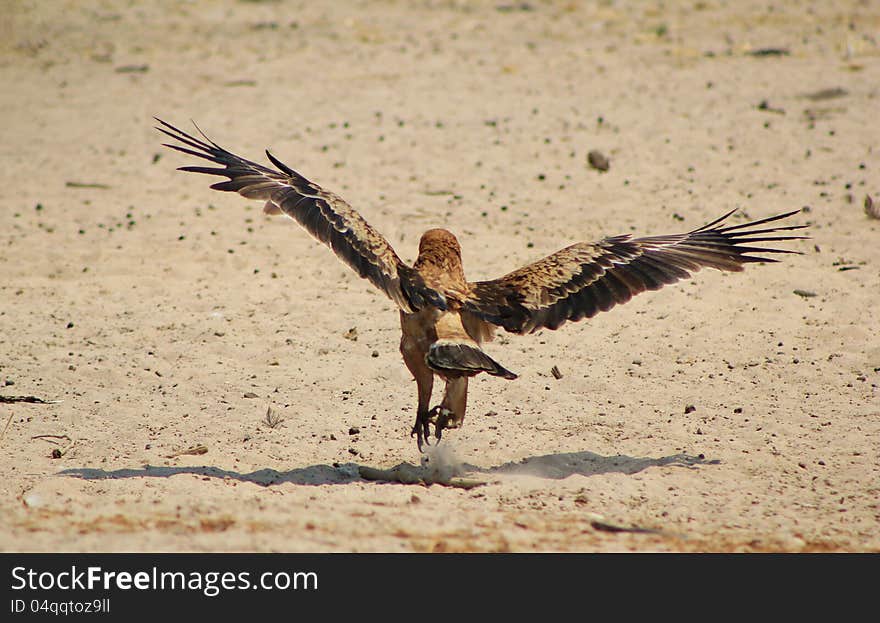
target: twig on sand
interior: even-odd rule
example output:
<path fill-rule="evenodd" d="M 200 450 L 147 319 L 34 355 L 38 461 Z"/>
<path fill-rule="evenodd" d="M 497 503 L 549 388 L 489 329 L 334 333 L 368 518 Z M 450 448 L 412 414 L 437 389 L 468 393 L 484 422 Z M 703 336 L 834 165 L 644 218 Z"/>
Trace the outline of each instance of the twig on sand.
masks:
<path fill-rule="evenodd" d="M 45 439 L 50 441 L 50 443 L 58 443 L 52 440 L 56 439 L 60 440 L 63 439 L 72 440 L 68 435 L 43 434 L 41 435 L 32 436 L 31 439 Z"/>
<path fill-rule="evenodd" d="M 403 484 L 413 484 L 430 485 L 435 484 L 457 488 L 471 489 L 488 483 L 478 480 L 456 477 L 444 478 L 433 471 L 407 463 L 402 463 L 390 469 L 380 469 L 367 466 L 359 466 L 359 473 L 361 477 L 367 480 L 386 482 L 397 482 Z"/>
<path fill-rule="evenodd" d="M 72 449 L 76 443 L 76 440 L 66 435 L 43 434 L 43 435 L 32 436 L 31 439 L 42 439 L 57 445 L 59 442 L 53 440 L 66 440 L 69 442 L 61 448 L 56 448 L 52 450 L 51 457 L 56 459 L 62 457 Z"/>
<path fill-rule="evenodd" d="M 8 404 L 21 402 L 43 404 L 56 404 L 62 402 L 61 400 L 46 400 L 32 395 L 22 396 L 8 396 L 0 395 L 0 403 Z"/>
<path fill-rule="evenodd" d="M 71 181 L 67 181 L 65 185 L 71 188 L 81 188 L 104 189 L 108 189 L 111 187 L 105 184 L 99 183 L 81 182 Z"/>
<path fill-rule="evenodd" d="M 663 534 L 662 531 L 654 529 L 639 527 L 626 527 L 613 524 L 598 520 L 591 521 L 591 526 L 596 530 L 614 533 L 634 533 L 657 534 Z"/>
<path fill-rule="evenodd" d="M 0 432 L 0 441 L 3 441 L 2 440 L 5 435 L 8 428 L 11 423 L 13 417 L 13 413 L 10 413 L 9 417 L 4 427 L 2 432 Z"/>
<path fill-rule="evenodd" d="M 181 451 L 174 452 L 166 456 L 165 458 L 175 458 L 179 456 L 186 455 L 199 455 L 204 454 L 208 452 L 208 448 L 204 445 L 200 444 Z"/>
<path fill-rule="evenodd" d="M 63 401 L 58 400 L 45 400 L 32 395 L 22 396 L 8 396 L 0 395 L 0 403 L 7 404 L 22 402 L 42 404 L 56 404 Z M 0 442 L 5 435 L 7 430 L 11 423 L 13 416 L 12 412 L 10 415 L 0 435 Z"/>

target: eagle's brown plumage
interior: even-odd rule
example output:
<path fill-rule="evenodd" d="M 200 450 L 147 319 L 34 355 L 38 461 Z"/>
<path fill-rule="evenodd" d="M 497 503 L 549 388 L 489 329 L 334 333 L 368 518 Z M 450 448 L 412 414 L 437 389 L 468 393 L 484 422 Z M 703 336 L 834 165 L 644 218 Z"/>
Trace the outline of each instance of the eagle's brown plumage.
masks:
<path fill-rule="evenodd" d="M 756 228 L 761 225 L 786 218 L 798 212 L 794 211 L 739 225 L 721 225 L 734 212 L 729 212 L 716 220 L 688 233 L 632 239 L 627 235 L 606 238 L 597 243 L 577 243 L 498 279 L 471 284 L 470 294 L 462 308 L 513 333 L 529 333 L 541 328 L 557 329 L 565 322 L 588 318 L 630 300 L 634 295 L 685 279 L 705 266 L 724 271 L 741 271 L 746 263 L 777 261 L 755 253 L 793 253 L 789 251 L 752 245 L 795 238 L 787 235 L 771 235 L 777 232 L 799 229 L 803 226 Z"/>
<path fill-rule="evenodd" d="M 377 232 L 341 198 L 306 179 L 279 161 L 266 151 L 268 157 L 282 172 L 273 170 L 230 153 L 208 139 L 200 140 L 157 118 L 162 127 L 156 128 L 186 146 L 164 144 L 172 149 L 216 163 L 222 167 L 186 166 L 179 170 L 229 177 L 229 181 L 212 184 L 211 189 L 237 192 L 246 198 L 267 201 L 264 210 L 271 214 L 284 214 L 295 220 L 317 239 L 326 244 L 347 264 L 389 296 L 402 310 L 415 311 L 427 305 L 442 308 L 446 305 L 437 292 L 425 287 L 418 273 L 401 261 L 385 238 Z"/>
<path fill-rule="evenodd" d="M 210 161 L 220 167 L 185 166 L 181 170 L 228 177 L 228 181 L 211 185 L 216 190 L 239 192 L 244 197 L 266 201 L 265 212 L 292 217 L 357 272 L 380 289 L 399 306 L 402 334 L 400 348 L 405 363 L 418 383 L 417 419 L 412 431 L 421 450 L 433 423 L 438 440 L 444 429 L 460 427 L 466 410 L 468 378 L 482 372 L 512 380 L 517 377 L 483 351 L 480 344 L 491 339 L 494 325 L 522 335 L 542 328 L 557 329 L 564 323 L 590 317 L 630 300 L 634 295 L 688 278 L 705 266 L 724 271 L 741 271 L 746 263 L 777 261 L 762 254 L 794 253 L 763 244 L 803 238 L 785 233 L 804 226 L 761 226 L 793 216 L 797 210 L 740 225 L 724 225 L 731 212 L 689 233 L 632 239 L 627 235 L 606 238 L 598 242 L 575 244 L 495 280 L 468 283 L 463 272 L 460 244 L 452 233 L 442 229 L 431 229 L 421 236 L 417 261 L 411 267 L 401 260 L 387 241 L 341 198 L 310 181 L 265 152 L 278 171 L 231 154 L 203 135 L 201 140 L 159 119 L 159 130 L 181 144 L 165 144 L 172 149 Z M 435 376 L 447 382 L 441 405 L 429 408 Z"/>

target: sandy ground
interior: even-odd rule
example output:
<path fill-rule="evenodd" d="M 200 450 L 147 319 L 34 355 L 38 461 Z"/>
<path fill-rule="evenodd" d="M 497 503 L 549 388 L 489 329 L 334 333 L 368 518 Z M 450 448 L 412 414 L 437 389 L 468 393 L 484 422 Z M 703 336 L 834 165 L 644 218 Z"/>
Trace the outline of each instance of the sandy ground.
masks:
<path fill-rule="evenodd" d="M 864 195 L 880 196 L 880 6 L 870 2 L 421 2 L 11 1 L 0 19 L 0 157 L 0 393 L 35 396 L 60 404 L 0 404 L 5 434 L 0 443 L 0 551 L 879 551 L 880 540 L 880 222 L 865 216 Z M 735 207 L 753 219 L 797 208 L 813 239 L 787 245 L 804 253 L 734 275 L 705 270 L 692 281 L 649 294 L 587 322 L 525 337 L 503 336 L 486 349 L 521 378 L 513 382 L 481 377 L 473 384 L 465 427 L 448 434 L 432 464 L 462 465 L 486 485 L 475 488 L 374 483 L 358 477 L 359 466 L 386 468 L 420 459 L 410 432 L 416 390 L 399 357 L 397 310 L 291 221 L 263 216 L 259 204 L 208 189 L 209 178 L 174 171 L 192 160 L 161 147 L 153 114 L 185 127 L 193 118 L 213 139 L 242 155 L 260 160 L 265 147 L 305 175 L 346 197 L 411 262 L 420 232 L 439 225 L 459 234 L 470 279 L 494 278 L 573 242 L 622 233 L 657 234 L 689 230 Z M 591 148 L 610 156 L 611 169 L 602 174 L 586 165 Z M 608 532 L 598 521 L 648 532 Z M 176 454 L 202 444 L 204 454 Z"/>

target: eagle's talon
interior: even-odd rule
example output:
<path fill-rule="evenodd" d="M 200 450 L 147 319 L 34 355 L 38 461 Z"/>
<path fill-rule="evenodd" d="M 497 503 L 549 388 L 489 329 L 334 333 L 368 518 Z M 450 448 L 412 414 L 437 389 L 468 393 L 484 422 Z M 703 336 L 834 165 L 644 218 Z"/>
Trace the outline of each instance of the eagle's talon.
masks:
<path fill-rule="evenodd" d="M 410 437 L 417 436 L 417 445 L 420 452 L 422 451 L 423 441 L 421 430 L 417 423 L 411 430 Z"/>
<path fill-rule="evenodd" d="M 430 436 L 430 428 L 431 420 L 428 414 L 420 414 L 417 417 L 416 421 L 411 431 L 410 436 L 416 436 L 418 448 L 420 452 L 423 452 L 423 445 L 431 445 L 429 440 Z"/>
<path fill-rule="evenodd" d="M 430 421 L 425 421 L 422 425 L 422 433 L 421 435 L 424 439 L 425 445 L 431 445 L 429 440 L 430 436 Z"/>

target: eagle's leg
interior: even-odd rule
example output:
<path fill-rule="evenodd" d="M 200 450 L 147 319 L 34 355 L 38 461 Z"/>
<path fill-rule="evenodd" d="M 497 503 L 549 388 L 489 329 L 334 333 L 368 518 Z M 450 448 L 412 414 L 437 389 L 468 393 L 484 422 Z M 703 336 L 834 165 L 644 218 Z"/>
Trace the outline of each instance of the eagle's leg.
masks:
<path fill-rule="evenodd" d="M 416 376 L 418 391 L 418 399 L 417 414 L 415 422 L 411 432 L 411 436 L 416 435 L 418 448 L 421 452 L 424 443 L 429 444 L 430 426 L 436 419 L 432 411 L 429 411 L 429 407 L 433 384 L 433 372 L 423 377 Z"/>
<path fill-rule="evenodd" d="M 430 435 L 430 426 L 435 420 L 429 407 L 434 381 L 434 372 L 425 364 L 424 353 L 420 353 L 417 348 L 413 348 L 409 342 L 402 340 L 401 349 L 405 363 L 416 380 L 418 397 L 417 414 L 415 422 L 411 432 L 411 436 L 416 436 L 418 448 L 422 452 L 423 444 L 427 443 Z"/>
<path fill-rule="evenodd" d="M 434 407 L 430 412 L 436 416 L 435 437 L 440 441 L 443 429 L 453 429 L 461 427 L 465 416 L 467 400 L 468 380 L 467 376 L 447 379 L 444 396 L 440 405 Z"/>

